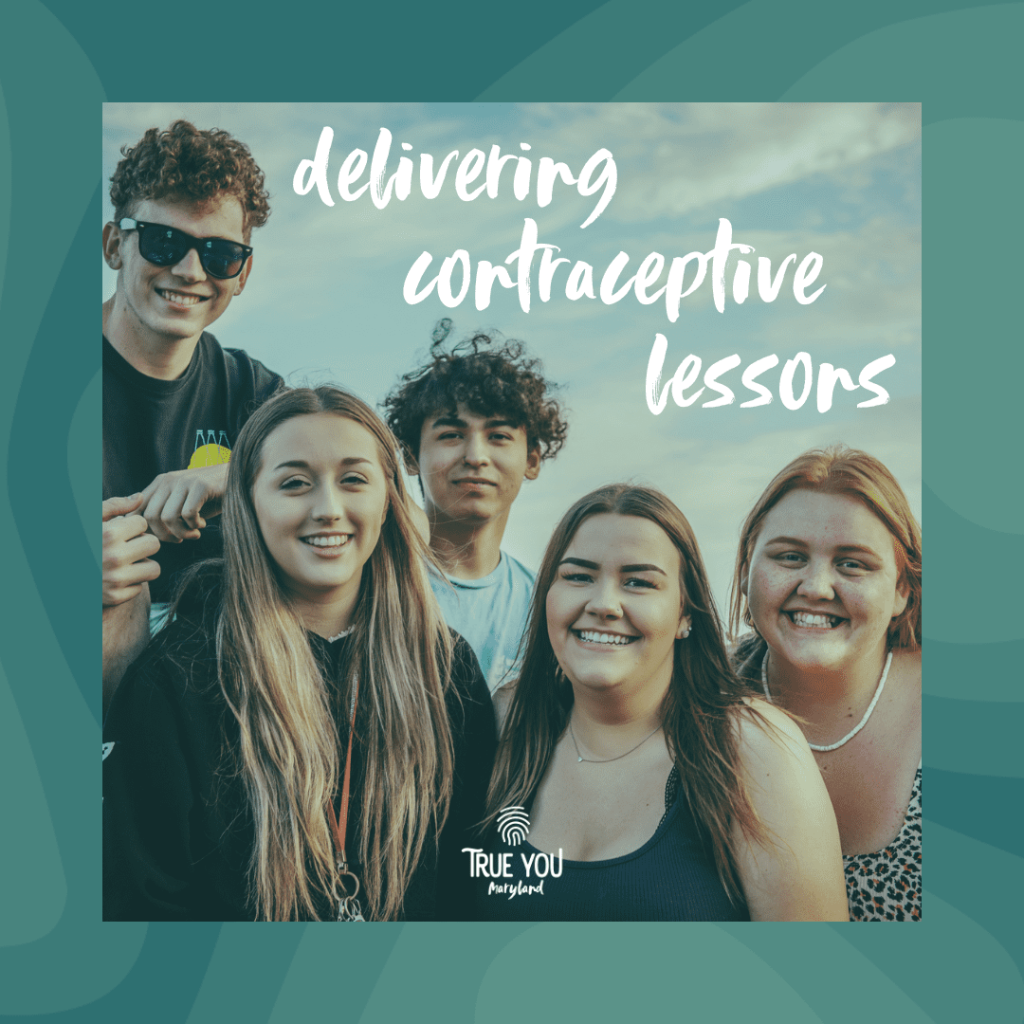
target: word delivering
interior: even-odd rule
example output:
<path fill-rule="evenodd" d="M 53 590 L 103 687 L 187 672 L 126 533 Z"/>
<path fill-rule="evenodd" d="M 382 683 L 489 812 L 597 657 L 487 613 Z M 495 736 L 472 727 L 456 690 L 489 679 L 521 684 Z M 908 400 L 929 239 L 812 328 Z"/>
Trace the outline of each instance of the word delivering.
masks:
<path fill-rule="evenodd" d="M 385 180 L 393 135 L 382 126 L 369 163 L 369 179 L 353 189 L 367 169 L 368 153 L 355 148 L 342 160 L 337 177 L 337 193 L 344 201 L 355 201 L 368 190 L 375 207 L 385 209 L 393 196 L 403 202 L 413 192 L 414 162 L 409 156 L 400 157 L 397 170 Z M 474 147 L 464 154 L 454 173 L 454 186 L 457 196 L 464 201 L 473 201 L 485 192 L 490 199 L 498 198 L 503 166 L 512 162 L 512 188 L 515 198 L 522 202 L 533 188 L 533 161 L 528 157 L 515 154 L 501 154 L 500 145 L 490 146 L 489 155 Z M 581 227 L 585 228 L 599 217 L 613 197 L 617 186 L 617 168 L 611 151 L 601 148 L 585 162 L 577 177 L 567 164 L 542 156 L 538 165 L 535 184 L 537 205 L 543 208 L 551 203 L 556 179 L 567 185 L 575 185 L 583 198 L 600 193 L 597 203 Z M 293 176 L 293 191 L 299 195 L 306 195 L 316 186 L 321 201 L 328 207 L 335 206 L 328 179 L 328 163 L 334 136 L 333 129 L 325 126 L 322 130 L 314 158 L 300 161 Z M 446 154 L 435 173 L 433 155 L 420 153 L 419 182 L 421 194 L 428 199 L 435 199 L 440 193 L 450 166 L 460 156 L 457 149 Z M 414 147 L 404 141 L 400 148 L 408 153 Z M 523 152 L 532 150 L 529 143 L 519 143 Z M 470 188 L 482 176 L 482 183 Z"/>

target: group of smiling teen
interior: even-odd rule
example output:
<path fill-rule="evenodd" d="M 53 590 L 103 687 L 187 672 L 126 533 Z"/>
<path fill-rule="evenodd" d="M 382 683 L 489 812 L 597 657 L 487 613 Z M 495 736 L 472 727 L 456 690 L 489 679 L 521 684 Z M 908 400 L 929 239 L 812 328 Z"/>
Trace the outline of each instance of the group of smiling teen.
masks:
<path fill-rule="evenodd" d="M 568 426 L 539 365 L 519 344 L 480 334 L 454 345 L 442 320 L 427 364 L 403 377 L 384 403 L 384 417 L 340 387 L 288 388 L 256 362 L 227 465 L 164 467 L 128 498 L 107 481 L 113 419 L 104 419 L 104 682 L 111 699 L 104 726 L 104 919 L 128 920 L 909 920 L 920 919 L 921 535 L 902 489 L 884 465 L 866 453 L 842 447 L 805 452 L 773 477 L 741 527 L 726 642 L 696 539 L 683 513 L 657 489 L 615 482 L 579 498 L 557 524 L 536 575 L 500 549 L 510 510 L 520 490 L 564 444 Z M 180 122 L 126 152 L 111 192 L 118 217 L 104 231 L 104 256 L 118 274 L 117 291 L 104 307 L 105 366 L 126 392 L 182 382 L 211 342 L 239 376 L 234 355 L 203 333 L 248 275 L 253 201 L 236 171 L 203 195 L 189 190 L 181 149 L 231 145 L 239 161 L 252 160 L 241 144 Z M 160 548 L 186 550 L 219 525 L 220 556 L 164 572 Z M 149 588 L 174 577 L 166 623 L 147 640 Z M 427 523 L 405 488 L 402 466 L 419 477 Z M 526 826 L 506 828 L 509 807 Z"/>

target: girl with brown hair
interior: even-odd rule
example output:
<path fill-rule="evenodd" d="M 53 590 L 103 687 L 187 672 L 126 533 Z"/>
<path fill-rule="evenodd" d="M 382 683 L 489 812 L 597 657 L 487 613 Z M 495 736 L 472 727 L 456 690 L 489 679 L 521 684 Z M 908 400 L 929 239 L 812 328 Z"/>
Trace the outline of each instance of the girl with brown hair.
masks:
<path fill-rule="evenodd" d="M 578 500 L 555 529 L 537 579 L 522 672 L 516 685 L 499 690 L 495 700 L 507 712 L 488 798 L 488 817 L 495 827 L 488 852 L 473 862 L 480 916 L 529 920 L 843 920 L 846 916 L 837 828 L 824 786 L 803 737 L 788 716 L 746 693 L 729 664 L 700 553 L 686 518 L 663 494 L 648 488 L 614 484 Z"/>
<path fill-rule="evenodd" d="M 731 621 L 734 632 L 742 621 L 756 630 L 740 640 L 735 656 L 737 668 L 757 693 L 799 716 L 835 808 L 843 850 L 851 920 L 919 920 L 921 910 L 921 532 L 902 489 L 884 464 L 864 452 L 841 447 L 808 451 L 786 466 L 770 483 L 749 514 L 742 529 L 733 587 Z"/>

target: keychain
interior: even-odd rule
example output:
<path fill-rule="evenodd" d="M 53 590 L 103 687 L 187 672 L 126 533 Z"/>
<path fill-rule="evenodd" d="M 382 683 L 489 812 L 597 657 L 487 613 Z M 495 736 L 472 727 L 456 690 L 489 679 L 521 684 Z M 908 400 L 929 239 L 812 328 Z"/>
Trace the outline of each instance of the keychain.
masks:
<path fill-rule="evenodd" d="M 349 869 L 345 849 L 349 802 L 352 751 L 355 735 L 356 706 L 358 691 L 358 680 L 354 679 L 350 710 L 349 740 L 347 746 L 342 788 L 340 814 L 335 814 L 333 802 L 328 804 L 328 815 L 338 856 L 337 865 L 339 876 L 338 883 L 342 893 L 338 903 L 338 921 L 365 921 L 359 900 L 360 883 L 356 874 Z M 351 895 L 345 894 L 345 876 L 352 879 L 353 891 Z"/>
<path fill-rule="evenodd" d="M 357 897 L 361 886 L 356 875 L 349 870 L 345 862 L 339 860 L 338 867 L 343 886 L 346 875 L 353 880 L 354 888 L 352 895 L 343 895 L 339 900 L 338 921 L 366 922 Z"/>

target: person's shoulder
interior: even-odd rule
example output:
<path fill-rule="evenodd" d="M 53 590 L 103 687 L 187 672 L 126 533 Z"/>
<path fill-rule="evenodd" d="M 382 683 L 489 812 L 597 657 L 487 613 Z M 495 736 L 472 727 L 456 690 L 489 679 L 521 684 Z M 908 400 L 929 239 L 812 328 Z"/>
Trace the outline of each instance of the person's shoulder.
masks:
<path fill-rule="evenodd" d="M 804 767 L 815 764 L 809 745 L 798 724 L 782 710 L 759 697 L 746 697 L 734 712 L 734 725 L 738 753 L 747 770 L 768 775 L 798 765 Z"/>
<path fill-rule="evenodd" d="M 222 347 L 214 334 L 208 331 L 203 331 L 200 336 L 199 343 L 200 346 L 214 351 L 222 352 L 238 352 L 243 350 L 237 349 L 226 349 Z"/>
<path fill-rule="evenodd" d="M 210 339 L 215 351 L 221 352 L 227 362 L 235 364 L 238 371 L 249 373 L 260 384 L 265 385 L 269 382 L 273 382 L 275 389 L 283 384 L 283 378 L 260 361 L 249 355 L 244 349 L 231 347 L 222 347 L 213 335 L 205 331 L 202 339 Z"/>
<path fill-rule="evenodd" d="M 214 644 L 210 638 L 197 636 L 192 630 L 184 630 L 181 622 L 171 622 L 153 638 L 142 654 L 129 668 L 114 694 L 103 731 L 115 739 L 122 739 L 124 731 L 145 722 L 148 727 L 158 721 L 179 721 L 193 726 L 211 716 L 216 702 L 212 699 L 217 676 Z"/>
<path fill-rule="evenodd" d="M 248 358 L 242 350 L 222 347 L 214 334 L 203 330 L 196 344 L 192 359 L 192 365 L 199 364 L 208 367 L 218 361 L 232 363 L 240 352 L 244 358 Z"/>
<path fill-rule="evenodd" d="M 200 349 L 204 366 L 212 370 L 216 367 L 215 378 L 225 390 L 224 396 L 228 404 L 228 414 L 235 432 L 239 431 L 255 409 L 285 387 L 284 378 L 240 348 L 222 348 L 213 335 L 205 331 L 200 340 Z"/>
<path fill-rule="evenodd" d="M 119 384 L 128 385 L 146 384 L 150 379 L 132 366 L 108 337 L 103 334 L 102 355 L 102 367 L 105 379 L 104 388 L 115 386 Z"/>
<path fill-rule="evenodd" d="M 203 618 L 193 618 L 179 613 L 154 636 L 136 664 L 138 671 L 133 674 L 147 677 L 153 684 L 175 694 L 183 694 L 205 689 L 209 680 L 216 677 L 216 645 L 215 624 Z"/>
<path fill-rule="evenodd" d="M 746 824 L 738 817 L 734 823 L 733 852 L 752 920 L 846 920 L 847 914 L 840 844 L 833 808 L 820 771 L 807 742 L 796 723 L 782 711 L 754 695 L 735 706 L 738 777 L 752 813 Z"/>
<path fill-rule="evenodd" d="M 438 597 L 448 594 L 453 590 L 453 586 L 449 578 L 444 574 L 432 563 L 428 563 L 428 581 L 432 591 Z"/>
<path fill-rule="evenodd" d="M 506 562 L 509 574 L 514 578 L 518 578 L 526 583 L 532 588 L 536 579 L 536 573 L 524 565 L 517 559 L 502 550 L 501 555 L 502 559 Z"/>
<path fill-rule="evenodd" d="M 222 572 L 220 559 L 195 565 L 183 579 L 173 604 L 168 623 L 154 635 L 145 649 L 129 669 L 113 699 L 131 697 L 134 702 L 152 703 L 159 692 L 171 706 L 206 703 L 217 677 L 216 626 L 221 606 Z"/>

